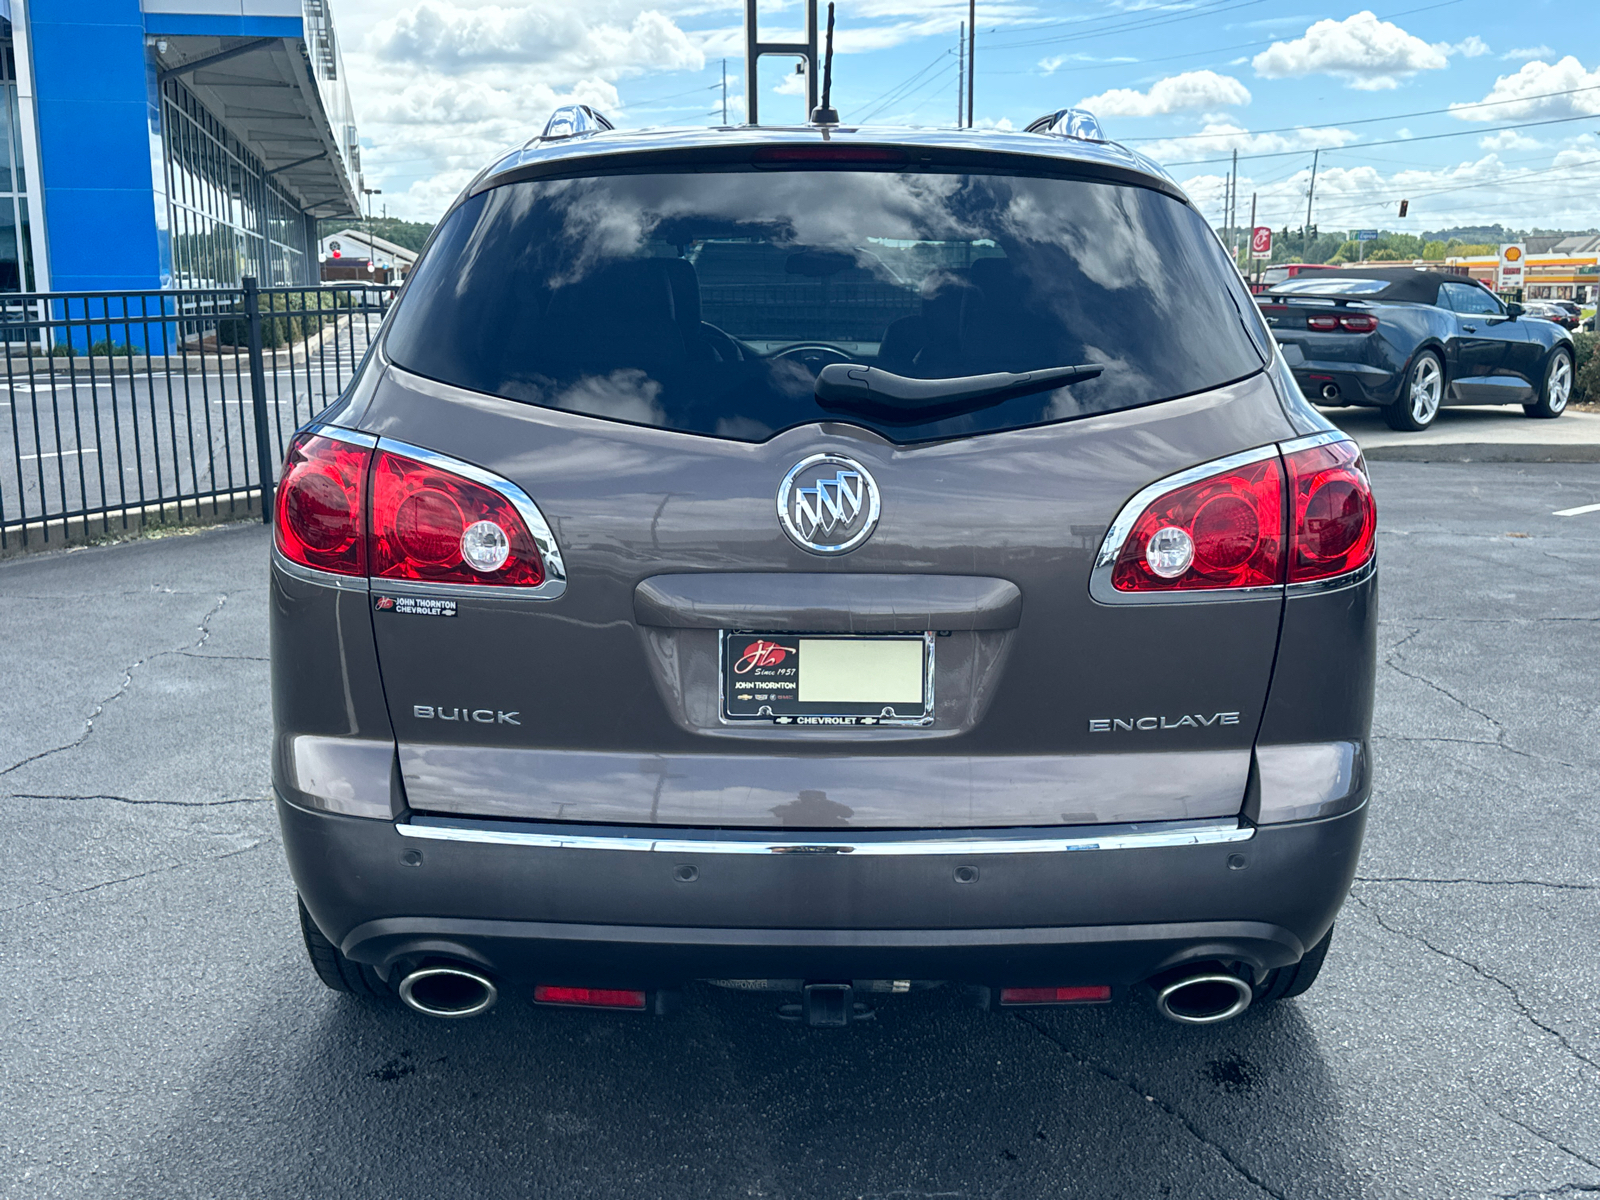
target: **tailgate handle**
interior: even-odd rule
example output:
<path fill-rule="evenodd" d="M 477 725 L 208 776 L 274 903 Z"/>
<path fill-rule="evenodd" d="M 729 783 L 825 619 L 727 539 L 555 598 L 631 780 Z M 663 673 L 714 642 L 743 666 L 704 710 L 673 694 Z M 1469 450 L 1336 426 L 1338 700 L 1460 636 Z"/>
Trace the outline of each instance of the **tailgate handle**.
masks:
<path fill-rule="evenodd" d="M 1008 580 L 975 576 L 774 572 L 655 575 L 637 584 L 634 596 L 635 620 L 639 625 L 674 628 L 723 629 L 751 628 L 774 632 L 896 632 L 1002 630 L 1018 626 L 1023 599 L 1020 589 Z"/>

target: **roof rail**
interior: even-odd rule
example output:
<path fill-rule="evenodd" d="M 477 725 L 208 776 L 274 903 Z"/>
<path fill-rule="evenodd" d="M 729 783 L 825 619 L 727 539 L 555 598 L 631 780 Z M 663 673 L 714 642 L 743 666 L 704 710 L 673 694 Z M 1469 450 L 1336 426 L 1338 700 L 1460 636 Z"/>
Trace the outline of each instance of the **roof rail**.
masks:
<path fill-rule="evenodd" d="M 554 140 L 586 135 L 612 130 L 614 126 L 609 120 L 588 105 L 578 104 L 559 107 L 550 115 L 540 140 Z"/>
<path fill-rule="evenodd" d="M 1107 141 L 1097 118 L 1086 109 L 1066 108 L 1042 116 L 1028 125 L 1024 132 L 1043 133 L 1095 142 Z"/>

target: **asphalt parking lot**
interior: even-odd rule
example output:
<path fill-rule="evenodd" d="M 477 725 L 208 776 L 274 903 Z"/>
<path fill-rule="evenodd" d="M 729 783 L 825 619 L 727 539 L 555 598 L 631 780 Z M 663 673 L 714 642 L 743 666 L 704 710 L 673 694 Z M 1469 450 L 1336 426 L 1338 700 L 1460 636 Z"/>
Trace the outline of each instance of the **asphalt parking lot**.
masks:
<path fill-rule="evenodd" d="M 1008 1015 L 980 1014 L 943 991 L 892 999 L 871 1024 L 813 1032 L 778 1022 L 771 998 L 702 989 L 680 1015 L 656 1020 L 537 1010 L 513 998 L 474 1022 L 438 1022 L 324 991 L 306 964 L 269 800 L 264 529 L 249 525 L 0 563 L 0 656 L 7 692 L 0 732 L 0 908 L 7 1017 L 0 1037 L 0 1194 L 9 1197 L 670 1197 L 1406 1197 L 1558 1197 L 1600 1189 L 1600 511 L 1559 518 L 1552 512 L 1600 503 L 1600 464 L 1377 464 L 1382 588 L 1375 797 L 1361 872 L 1320 983 L 1308 996 L 1209 1030 L 1173 1026 L 1142 1005 Z"/>

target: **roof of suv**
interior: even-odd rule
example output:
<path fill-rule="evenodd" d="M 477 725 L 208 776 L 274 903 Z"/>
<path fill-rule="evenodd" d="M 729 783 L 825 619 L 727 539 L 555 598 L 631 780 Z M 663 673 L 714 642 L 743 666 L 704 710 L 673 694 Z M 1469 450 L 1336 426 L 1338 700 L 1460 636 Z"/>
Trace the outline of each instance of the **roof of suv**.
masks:
<path fill-rule="evenodd" d="M 521 179 L 589 172 L 601 165 L 594 160 L 618 157 L 660 159 L 664 168 L 677 160 L 701 158 L 759 148 L 787 146 L 890 147 L 906 151 L 908 167 L 920 160 L 962 158 L 976 154 L 1070 163 L 1112 176 L 1121 176 L 1187 199 L 1168 173 L 1156 162 L 1115 142 L 1099 142 L 1057 134 L 939 128 L 765 125 L 761 126 L 692 127 L 588 132 L 562 138 L 536 138 L 492 163 L 467 189 L 469 196 L 493 186 Z"/>

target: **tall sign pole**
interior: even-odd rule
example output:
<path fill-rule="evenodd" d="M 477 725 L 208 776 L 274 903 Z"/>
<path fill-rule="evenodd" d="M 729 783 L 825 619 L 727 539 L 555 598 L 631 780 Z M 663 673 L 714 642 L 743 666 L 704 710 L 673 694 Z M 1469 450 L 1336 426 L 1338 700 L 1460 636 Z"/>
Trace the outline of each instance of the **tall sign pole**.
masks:
<path fill-rule="evenodd" d="M 975 93 L 976 0 L 969 0 L 969 13 L 967 47 L 967 64 L 966 83 L 967 89 L 966 122 L 967 127 L 972 127 L 974 118 L 973 108 Z"/>
<path fill-rule="evenodd" d="M 964 23 L 959 26 L 958 43 L 958 64 L 957 113 L 956 128 L 964 128 L 964 120 L 966 37 L 966 27 Z"/>

